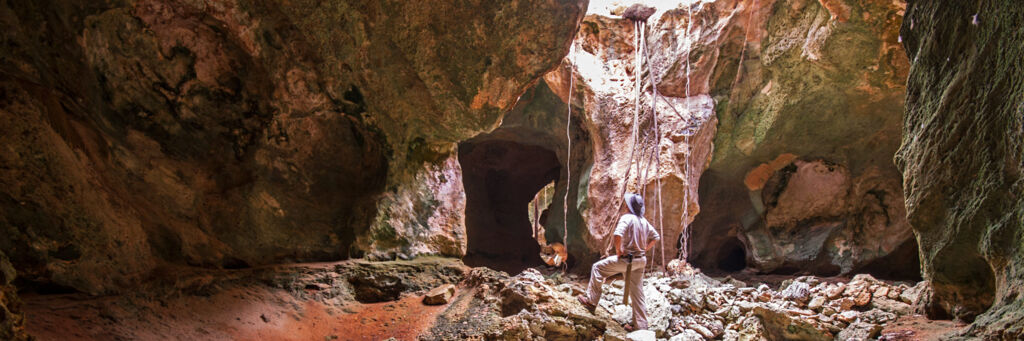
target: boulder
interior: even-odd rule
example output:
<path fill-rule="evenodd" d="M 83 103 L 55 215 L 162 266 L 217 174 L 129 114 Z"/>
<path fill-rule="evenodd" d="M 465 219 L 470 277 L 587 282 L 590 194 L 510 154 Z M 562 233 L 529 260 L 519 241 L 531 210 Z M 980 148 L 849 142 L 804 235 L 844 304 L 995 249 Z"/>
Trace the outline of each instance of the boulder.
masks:
<path fill-rule="evenodd" d="M 837 334 L 835 340 L 838 341 L 863 341 L 870 340 L 876 337 L 883 328 L 882 326 L 875 324 L 857 321 L 851 324 Z"/>
<path fill-rule="evenodd" d="M 802 319 L 794 317 L 782 311 L 759 306 L 754 308 L 753 313 L 761 319 L 770 338 L 780 340 L 832 340 L 832 334 L 826 329 Z"/>
<path fill-rule="evenodd" d="M 807 303 L 810 298 L 810 287 L 807 283 L 801 282 L 792 282 L 782 293 L 782 297 L 786 299 L 797 303 L 800 305 Z"/>
<path fill-rule="evenodd" d="M 822 296 L 814 296 L 807 305 L 808 309 L 815 310 L 820 310 L 824 305 L 826 301 L 826 298 Z"/>
<path fill-rule="evenodd" d="M 851 310 L 847 310 L 833 316 L 834 317 L 838 320 L 843 322 L 850 323 L 857 319 L 860 313 L 856 311 Z"/>
<path fill-rule="evenodd" d="M 623 12 L 622 17 L 626 19 L 638 22 L 646 22 L 648 18 L 656 12 L 656 8 L 648 6 L 638 3 L 637 3 L 630 6 Z"/>
<path fill-rule="evenodd" d="M 423 303 L 427 305 L 438 305 L 447 304 L 454 295 L 456 290 L 455 285 L 451 284 L 446 284 L 430 290 L 423 298 Z"/>

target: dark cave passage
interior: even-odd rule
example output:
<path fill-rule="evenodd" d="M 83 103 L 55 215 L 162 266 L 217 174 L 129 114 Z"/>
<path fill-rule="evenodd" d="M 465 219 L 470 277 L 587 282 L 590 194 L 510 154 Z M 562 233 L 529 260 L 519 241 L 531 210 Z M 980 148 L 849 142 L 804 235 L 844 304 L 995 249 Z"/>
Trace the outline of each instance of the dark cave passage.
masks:
<path fill-rule="evenodd" d="M 878 258 L 856 270 L 857 273 L 867 273 L 877 278 L 889 280 L 897 280 L 920 281 L 922 280 L 919 255 L 919 247 L 916 238 L 910 238 L 889 254 L 884 257 Z"/>
<path fill-rule="evenodd" d="M 529 267 L 539 266 L 544 263 L 539 256 L 540 246 L 532 236 L 532 228 L 528 214 L 528 207 L 537 192 L 553 181 L 557 180 L 562 169 L 555 152 L 542 147 L 501 140 L 490 140 L 476 141 L 470 140 L 459 145 L 459 158 L 463 171 L 463 178 L 466 195 L 466 224 L 468 244 L 465 264 L 472 266 L 484 266 L 512 273 L 517 273 Z"/>
<path fill-rule="evenodd" d="M 851 277 L 856 274 L 869 274 L 878 279 L 897 281 L 922 281 L 917 240 L 911 238 L 887 255 L 856 268 L 850 273 L 844 276 Z M 710 273 L 725 275 L 740 272 L 747 268 L 747 247 L 737 238 L 729 238 L 716 248 L 710 263 L 714 266 L 702 265 L 697 266 Z M 774 270 L 768 275 L 799 275 L 810 274 L 827 277 L 839 275 L 839 268 L 833 265 L 830 267 L 819 264 L 812 267 L 816 269 L 829 269 L 830 271 L 817 273 L 809 271 L 804 267 L 793 265 L 784 266 Z"/>
<path fill-rule="evenodd" d="M 730 272 L 742 271 L 747 266 L 746 259 L 746 251 L 741 241 L 735 238 L 733 238 L 726 242 L 718 252 L 718 268 L 723 271 Z"/>

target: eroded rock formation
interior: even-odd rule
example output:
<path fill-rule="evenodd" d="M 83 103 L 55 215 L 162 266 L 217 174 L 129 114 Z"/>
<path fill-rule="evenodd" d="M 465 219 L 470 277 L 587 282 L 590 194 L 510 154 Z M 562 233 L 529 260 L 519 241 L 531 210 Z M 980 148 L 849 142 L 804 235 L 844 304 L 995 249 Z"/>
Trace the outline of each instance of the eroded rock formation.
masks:
<path fill-rule="evenodd" d="M 13 284 L 17 274 L 15 269 L 4 253 L 0 250 L 0 339 L 17 341 L 30 339 L 24 329 L 24 316 L 22 310 L 22 304 L 17 294 L 17 290 Z"/>
<path fill-rule="evenodd" d="M 579 182 L 569 191 L 577 199 L 570 202 L 573 209 L 578 210 L 585 228 L 570 220 L 570 241 L 579 238 L 575 250 L 571 241 L 569 252 L 583 259 L 591 259 L 608 250 L 610 234 L 619 215 L 623 191 L 643 192 L 646 198 L 648 219 L 664 230 L 664 250 L 659 243 L 650 259 L 662 264 L 662 249 L 667 259 L 675 258 L 678 251 L 677 241 L 682 231 L 683 221 L 689 222 L 698 211 L 696 203 L 696 184 L 709 156 L 715 125 L 711 99 L 707 96 L 698 95 L 687 98 L 681 94 L 659 94 L 657 108 L 658 132 L 650 110 L 654 100 L 646 61 L 641 72 L 635 70 L 636 46 L 633 35 L 638 33 L 632 21 L 606 13 L 592 13 L 585 18 L 578 37 L 575 52 L 566 57 L 563 67 L 545 77 L 547 85 L 564 101 L 571 101 L 574 112 L 573 120 L 589 133 L 586 140 L 574 142 L 588 145 L 583 165 L 575 160 L 573 175 Z M 660 49 L 651 47 L 649 53 L 654 60 L 683 58 L 680 49 Z M 648 28 L 649 33 L 673 38 L 682 32 L 672 29 Z M 637 76 L 642 78 L 638 112 L 635 81 Z M 636 126 L 639 143 L 633 143 L 634 113 L 638 118 Z M 649 74 L 665 74 L 662 69 L 654 69 Z M 658 185 L 661 190 L 661 205 L 657 199 Z M 650 21 L 659 21 L 657 13 Z M 563 232 L 556 227 L 558 237 Z M 562 108 L 563 117 L 567 109 Z"/>
<path fill-rule="evenodd" d="M 913 64 L 908 83 L 907 110 L 903 126 L 904 137 L 896 160 L 903 173 L 907 212 L 920 244 L 924 277 L 932 283 L 937 312 L 968 320 L 977 318 L 969 335 L 997 339 L 1015 339 L 1024 337 L 1024 237 L 1024 85 L 1024 31 L 1019 24 L 1024 18 L 1024 10 L 1014 3 L 984 2 L 975 4 L 915 2 L 911 4 L 901 29 L 901 35 L 909 57 Z"/>
<path fill-rule="evenodd" d="M 164 262 L 232 268 L 279 262 L 326 260 L 365 255 L 381 258 L 427 254 L 462 255 L 466 250 L 463 217 L 465 199 L 454 143 L 493 128 L 524 90 L 561 61 L 586 7 L 586 1 L 542 2 L 289 2 L 140 0 L 107 2 L 55 1 L 4 3 L 0 9 L 3 24 L 0 81 L 0 144 L 1 249 L 7 251 L 22 280 L 99 294 L 119 291 Z"/>
<path fill-rule="evenodd" d="M 551 182 L 555 182 L 553 199 L 548 206 L 539 208 L 545 231 L 544 239 L 551 243 L 563 241 L 564 230 L 569 229 L 567 244 L 574 256 L 572 262 L 590 264 L 595 254 L 583 244 L 588 232 L 584 226 L 576 205 L 563 205 L 566 194 L 566 176 L 572 184 L 568 188 L 577 189 L 592 155 L 589 132 L 582 126 L 581 112 L 575 111 L 567 135 L 566 124 L 567 106 L 544 82 L 540 82 L 522 96 L 514 109 L 505 115 L 500 126 L 492 132 L 479 135 L 460 144 L 460 161 L 464 169 L 466 189 L 469 200 L 466 213 L 470 253 L 486 253 L 492 258 L 527 256 L 517 267 L 521 270 L 525 264 L 540 264 L 538 243 L 531 239 L 528 205 L 538 191 Z M 577 202 L 577 191 L 570 191 L 569 203 Z M 571 156 L 567 153 L 569 146 L 567 136 L 572 139 Z M 467 260 L 468 264 L 475 265 L 483 264 Z M 516 248 L 529 250 L 525 254 Z"/>
<path fill-rule="evenodd" d="M 701 179 L 700 194 L 701 210 L 694 224 L 690 258 L 706 269 L 740 267 L 739 257 L 750 267 L 763 272 L 836 274 L 854 271 L 872 263 L 887 262 L 889 267 L 900 267 L 897 277 L 915 278 L 918 267 L 913 259 L 883 259 L 912 240 L 910 227 L 905 218 L 898 172 L 890 160 L 899 142 L 904 85 L 908 64 L 899 46 L 897 28 L 903 13 L 901 2 L 883 1 L 850 2 L 846 1 L 736 1 L 733 6 L 709 5 L 695 7 L 694 20 L 721 19 L 725 28 L 715 31 L 720 25 L 696 25 L 709 42 L 695 47 L 693 62 L 699 70 L 707 64 L 714 68 L 696 74 L 695 88 L 712 94 L 719 123 L 711 163 Z"/>
<path fill-rule="evenodd" d="M 587 250 L 569 250 L 578 256 L 603 252 L 619 209 L 621 191 L 646 191 L 649 219 L 664 229 L 666 259 L 688 248 L 690 259 L 705 268 L 732 271 L 749 267 L 761 272 L 843 274 L 862 269 L 897 278 L 917 278 L 919 270 L 912 249 L 917 248 L 905 216 L 899 173 L 890 159 L 897 149 L 907 64 L 898 41 L 897 27 L 904 10 L 900 2 L 875 1 L 863 3 L 799 1 L 773 2 L 717 0 L 657 9 L 642 30 L 647 51 L 640 51 L 641 67 L 636 69 L 638 31 L 633 21 L 618 16 L 626 6 L 592 9 L 581 25 L 576 50 L 564 59 L 562 68 L 545 76 L 549 88 L 583 114 L 577 116 L 590 136 L 591 154 L 578 187 L 569 192 L 581 195 L 575 203 L 587 228 L 582 234 Z M 650 109 L 654 101 L 653 84 L 657 84 L 657 109 L 661 134 L 655 140 Z M 640 148 L 633 152 L 633 115 L 639 106 Z M 656 140 L 660 146 L 655 163 L 646 161 Z M 690 239 L 679 241 L 695 216 Z M 655 199 L 660 185 L 662 205 Z M 636 100 L 637 76 L 641 93 Z M 659 246 L 656 263 L 662 263 Z"/>

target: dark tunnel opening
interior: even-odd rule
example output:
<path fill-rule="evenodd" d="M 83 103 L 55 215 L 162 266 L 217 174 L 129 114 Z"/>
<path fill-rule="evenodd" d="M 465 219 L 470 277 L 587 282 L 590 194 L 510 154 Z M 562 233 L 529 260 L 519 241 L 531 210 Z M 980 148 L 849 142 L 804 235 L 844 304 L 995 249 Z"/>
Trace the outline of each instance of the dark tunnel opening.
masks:
<path fill-rule="evenodd" d="M 747 267 L 746 258 L 746 251 L 741 241 L 735 238 L 732 238 L 725 243 L 718 252 L 718 261 L 717 265 L 719 270 L 727 272 L 735 272 L 743 270 Z"/>
<path fill-rule="evenodd" d="M 883 257 L 873 260 L 855 271 L 857 273 L 867 273 L 877 278 L 881 279 L 899 281 L 899 280 L 910 281 L 921 281 L 922 279 L 920 267 L 919 248 L 916 238 L 911 237 L 905 242 L 887 255 Z"/>
<path fill-rule="evenodd" d="M 466 195 L 466 205 L 467 253 L 463 261 L 469 266 L 484 266 L 512 273 L 517 273 L 527 268 L 543 265 L 543 260 L 539 256 L 541 249 L 533 234 L 533 228 L 529 219 L 529 205 L 538 191 L 553 181 L 558 180 L 562 167 L 554 151 L 541 147 L 503 140 L 470 140 L 459 145 L 459 158 L 463 171 L 463 178 Z"/>

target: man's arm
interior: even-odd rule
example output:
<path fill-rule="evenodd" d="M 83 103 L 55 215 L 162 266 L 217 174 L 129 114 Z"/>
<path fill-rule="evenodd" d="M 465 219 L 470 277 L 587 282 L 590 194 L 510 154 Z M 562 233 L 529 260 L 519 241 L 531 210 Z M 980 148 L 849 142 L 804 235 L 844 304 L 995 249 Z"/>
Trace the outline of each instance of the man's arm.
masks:
<path fill-rule="evenodd" d="M 661 238 L 660 234 L 654 229 L 653 225 L 648 225 L 648 238 L 649 242 L 645 249 L 645 252 L 649 251 L 652 249 L 656 242 L 658 242 Z"/>
<path fill-rule="evenodd" d="M 650 251 L 654 246 L 656 244 L 658 240 L 651 240 L 648 244 L 645 249 L 645 253 Z"/>
<path fill-rule="evenodd" d="M 626 215 L 623 215 L 619 220 L 613 233 L 613 240 L 615 252 L 617 256 L 621 256 L 624 253 L 622 247 L 622 236 L 625 234 L 628 223 Z"/>

